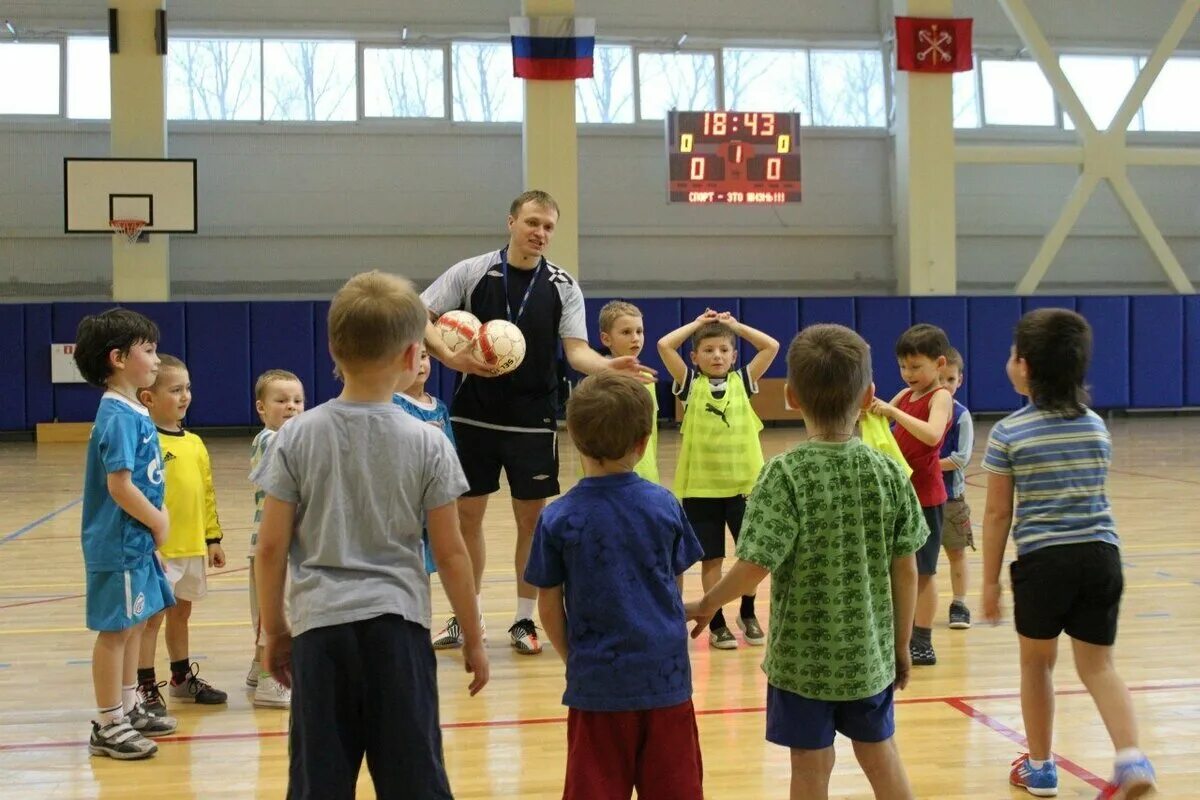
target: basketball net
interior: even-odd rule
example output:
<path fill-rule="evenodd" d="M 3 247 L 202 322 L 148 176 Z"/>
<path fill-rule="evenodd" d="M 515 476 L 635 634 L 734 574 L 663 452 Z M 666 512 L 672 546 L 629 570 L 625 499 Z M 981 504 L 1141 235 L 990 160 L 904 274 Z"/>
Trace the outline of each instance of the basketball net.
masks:
<path fill-rule="evenodd" d="M 114 219 L 109 222 L 114 232 L 124 234 L 130 244 L 138 242 L 138 240 L 147 222 L 139 219 Z"/>

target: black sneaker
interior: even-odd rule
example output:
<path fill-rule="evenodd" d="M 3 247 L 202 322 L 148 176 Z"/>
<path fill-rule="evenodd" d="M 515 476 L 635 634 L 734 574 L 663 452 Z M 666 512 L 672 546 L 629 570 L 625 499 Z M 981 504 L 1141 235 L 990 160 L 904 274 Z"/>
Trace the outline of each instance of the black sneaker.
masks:
<path fill-rule="evenodd" d="M 542 653 L 542 647 L 538 639 L 536 626 L 531 619 L 523 619 L 514 623 L 509 630 L 511 641 L 511 645 L 519 654 L 528 655 L 534 655 Z"/>
<path fill-rule="evenodd" d="M 157 751 L 157 745 L 132 728 L 126 720 L 109 724 L 102 726 L 93 721 L 88 750 L 91 755 L 99 755 L 121 760 L 134 760 L 152 757 Z"/>
<path fill-rule="evenodd" d="M 464 643 L 464 639 L 459 625 L 455 616 L 451 616 L 448 620 L 444 629 L 435 636 L 432 642 L 433 649 L 448 649 L 461 647 Z"/>
<path fill-rule="evenodd" d="M 137 690 L 139 701 L 147 714 L 156 717 L 165 717 L 167 713 L 167 706 L 159 689 L 167 683 L 163 682 L 140 684 Z"/>
<path fill-rule="evenodd" d="M 932 645 L 919 645 L 914 643 L 910 643 L 910 653 L 911 661 L 914 666 L 928 666 L 935 665 L 937 661 L 936 655 Z"/>
<path fill-rule="evenodd" d="M 132 728 L 143 736 L 151 738 L 173 734 L 177 728 L 177 721 L 171 716 L 152 716 L 141 704 L 137 704 L 131 712 L 126 717 L 128 723 Z"/>
<path fill-rule="evenodd" d="M 183 681 L 178 684 L 172 679 L 169 689 L 169 693 L 172 698 L 208 705 L 226 704 L 227 700 L 227 693 L 216 689 L 203 679 L 198 677 L 198 664 L 194 662 L 190 665 L 190 670 Z"/>
<path fill-rule="evenodd" d="M 747 644 L 753 646 L 761 646 L 765 644 L 766 636 L 758 620 L 754 617 L 739 617 L 736 624 L 743 633 L 744 638 Z"/>
<path fill-rule="evenodd" d="M 960 602 L 952 602 L 949 609 L 949 628 L 954 629 L 962 630 L 971 628 L 971 616 L 970 611 L 966 605 Z"/>

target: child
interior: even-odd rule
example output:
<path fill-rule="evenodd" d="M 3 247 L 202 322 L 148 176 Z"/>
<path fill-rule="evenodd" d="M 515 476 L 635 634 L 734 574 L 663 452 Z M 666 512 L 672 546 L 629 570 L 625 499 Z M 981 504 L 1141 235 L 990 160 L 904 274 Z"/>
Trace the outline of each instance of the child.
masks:
<path fill-rule="evenodd" d="M 1013 516 L 1013 496 L 1016 492 L 1016 524 L 1012 531 L 1018 558 L 1010 566 L 1014 605 L 1014 620 L 1020 647 L 1022 712 L 1030 750 L 1016 762 L 1009 781 L 1037 796 L 1057 795 L 1057 775 L 1051 749 L 1054 711 L 1053 673 L 1060 634 L 1065 631 L 1071 639 L 1077 673 L 1096 705 L 1116 750 L 1113 779 L 1099 797 L 1139 798 L 1155 789 L 1155 769 L 1138 747 L 1138 731 L 1130 694 L 1114 667 L 1112 657 L 1123 585 L 1119 542 L 1105 488 L 1112 443 L 1103 421 L 1085 405 L 1089 399 L 1083 385 L 1091 354 L 1091 329 L 1082 315 L 1063 309 L 1042 309 L 1025 314 L 1018 323 L 1006 372 L 1016 392 L 1029 398 L 1029 404 L 997 423 L 991 433 L 982 466 L 989 472 L 983 535 L 983 614 L 994 625 L 1000 619 L 1000 570 Z"/>
<path fill-rule="evenodd" d="M 459 529 L 456 500 L 469 487 L 447 437 L 407 415 L 392 402 L 394 388 L 414 379 L 427 318 L 424 305 L 408 281 L 378 271 L 353 276 L 334 296 L 328 314 L 329 350 L 344 382 L 340 396 L 301 415 L 282 427 L 250 478 L 266 492 L 255 566 L 267 669 L 291 690 L 289 796 L 300 798 L 352 797 L 364 754 L 379 797 L 452 798 L 444 766 L 438 709 L 437 666 L 430 640 L 430 588 L 420 545 L 424 514 L 441 581 L 465 636 L 464 655 L 472 696 L 488 682 L 488 661 L 481 637 L 471 563 Z M 283 612 L 284 584 L 290 561 L 290 625 Z"/>
<path fill-rule="evenodd" d="M 190 659 L 188 623 L 193 603 L 207 596 L 206 567 L 225 567 L 221 528 L 217 515 L 211 465 L 207 450 L 201 438 L 180 426 L 192 399 L 188 368 L 179 358 L 159 353 L 160 365 L 154 385 L 137 393 L 156 427 L 163 458 L 166 487 L 165 505 L 171 521 L 171 536 L 158 549 L 176 601 L 174 606 L 148 620 L 141 643 L 138 675 L 139 692 L 148 712 L 162 717 L 167 710 L 154 673 L 157 635 L 166 617 L 165 635 L 171 670 L 169 693 L 172 698 L 207 705 L 225 705 L 228 696 L 198 676 L 198 665 Z"/>
<path fill-rule="evenodd" d="M 947 499 L 943 511 L 943 547 L 949 560 L 953 597 L 949 610 L 949 628 L 954 629 L 969 629 L 971 625 L 971 614 L 966 602 L 968 587 L 968 576 L 965 551 L 968 546 L 975 550 L 969 507 L 966 502 L 964 469 L 970 460 L 974 444 L 973 422 L 969 410 L 955 398 L 953 405 L 951 424 L 940 452 L 940 465 L 947 494 Z M 960 352 L 951 346 L 947 356 L 947 361 L 940 371 L 941 382 L 954 398 L 963 381 L 964 363 Z"/>
<path fill-rule="evenodd" d="M 264 427 L 253 439 L 251 453 L 251 472 L 257 467 L 276 433 L 289 420 L 303 412 L 305 404 L 304 388 L 299 378 L 288 370 L 272 369 L 260 374 L 255 385 L 255 407 Z M 254 559 L 265 496 L 264 490 L 256 489 L 254 524 L 250 538 L 249 569 L 249 586 L 251 619 L 255 634 L 255 655 L 246 678 L 246 685 L 254 690 L 252 705 L 263 708 L 286 708 L 290 705 L 291 691 L 280 683 L 265 669 L 255 575 Z"/>
<path fill-rule="evenodd" d="M 92 674 L 98 710 L 89 741 L 89 753 L 124 760 L 144 759 L 157 753 L 157 746 L 146 738 L 174 733 L 177 721 L 170 717 L 149 715 L 136 697 L 136 669 L 145 621 L 175 602 L 154 550 L 166 541 L 170 521 L 163 505 L 162 458 L 155 429 L 145 408 L 137 401 L 137 391 L 153 385 L 159 362 L 156 352 L 159 332 L 155 323 L 134 311 L 117 308 L 83 318 L 78 327 L 73 358 L 88 384 L 105 389 L 88 442 L 83 492 L 81 537 L 86 576 L 86 627 L 98 632 L 92 658 Z"/>
<path fill-rule="evenodd" d="M 644 344 L 643 316 L 638 307 L 629 302 L 616 300 L 608 302 L 601 310 L 599 316 L 600 341 L 608 349 L 612 357 L 637 357 L 642 351 Z M 635 465 L 634 472 L 645 479 L 655 483 L 660 482 L 657 464 L 657 421 L 659 411 L 654 383 L 644 385 L 650 396 L 652 404 L 652 415 L 651 430 L 643 458 Z"/>
<path fill-rule="evenodd" d="M 953 403 L 951 394 L 940 385 L 940 371 L 951 347 L 943 330 L 930 324 L 918 324 L 909 328 L 897 341 L 896 352 L 902 378 L 908 387 L 900 392 L 888 403 L 875 398 L 871 410 L 893 421 L 896 439 L 912 471 L 911 480 L 922 508 L 930 535 L 917 555 L 918 579 L 918 597 L 911 647 L 912 664 L 922 666 L 937 664 L 936 654 L 932 643 L 932 626 L 938 603 L 936 574 L 942 534 L 942 508 L 947 498 L 939 457 L 941 446 L 951 421 Z"/>
<path fill-rule="evenodd" d="M 732 315 L 708 309 L 695 320 L 659 339 L 658 351 L 674 381 L 673 391 L 683 403 L 682 442 L 676 470 L 674 489 L 704 549 L 701 578 L 707 591 L 720 581 L 725 550 L 725 529 L 727 524 L 736 544 L 740 534 L 747 496 L 754 485 L 764 462 L 758 434 L 763 426 L 750 404 L 750 395 L 757 392 L 759 379 L 778 353 L 779 343 L 771 337 L 733 319 Z M 749 645 L 762 646 L 766 637 L 755 615 L 753 595 L 743 596 L 737 623 Z M 739 645 L 725 622 L 723 612 L 719 608 L 710 623 L 709 644 L 716 649 L 731 650 Z M 738 336 L 746 339 L 758 352 L 744 369 L 736 370 Z M 690 337 L 692 342 L 691 360 L 695 369 L 688 369 L 676 350 Z"/>
<path fill-rule="evenodd" d="M 914 798 L 894 741 L 894 689 L 904 689 L 909 678 L 909 639 L 916 596 L 915 553 L 928 536 L 917 499 L 901 464 L 854 437 L 858 415 L 873 397 L 869 346 L 857 333 L 838 325 L 814 325 L 799 333 L 787 351 L 787 400 L 803 414 L 809 440 L 767 463 L 750 497 L 734 566 L 700 601 L 686 604 L 687 617 L 698 622 L 691 635 L 698 636 L 709 617 L 731 598 L 753 591 L 767 575 L 771 575 L 771 633 L 763 666 L 768 678 L 766 740 L 791 749 L 791 799 L 826 798 L 833 764 L 835 731 L 848 737 L 878 799 L 902 800 Z"/>
<path fill-rule="evenodd" d="M 567 409 L 567 428 L 585 463 L 585 477 L 563 497 L 546 508 L 538 522 L 524 580 L 539 587 L 539 611 L 546 632 L 566 666 L 567 687 L 562 702 L 569 707 L 565 800 L 630 798 L 635 786 L 639 797 L 663 800 L 702 800 L 702 765 L 692 694 L 687 632 L 681 595 L 682 575 L 704 553 L 677 501 L 669 491 L 638 476 L 632 470 L 643 457 L 652 426 L 652 404 L 644 387 L 631 377 L 604 372 L 585 378 L 571 395 Z"/>

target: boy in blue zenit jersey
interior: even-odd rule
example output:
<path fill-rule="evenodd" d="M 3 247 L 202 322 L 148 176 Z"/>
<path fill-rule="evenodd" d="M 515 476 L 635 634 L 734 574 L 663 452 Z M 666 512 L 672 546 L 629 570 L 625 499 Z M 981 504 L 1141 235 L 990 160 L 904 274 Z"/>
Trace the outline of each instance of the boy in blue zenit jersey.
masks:
<path fill-rule="evenodd" d="M 73 357 L 83 377 L 93 386 L 106 389 L 98 408 L 87 449 L 82 515 L 82 545 L 86 574 L 86 620 L 88 628 L 98 632 L 93 654 L 93 678 L 98 710 L 89 742 L 89 753 L 125 760 L 154 756 L 158 747 L 146 738 L 174 733 L 177 723 L 172 717 L 151 717 L 137 699 L 136 678 L 141 637 L 146 620 L 175 603 L 154 548 L 166 542 L 169 520 L 163 508 L 164 484 L 158 434 L 147 411 L 136 398 L 138 390 L 153 386 L 159 363 L 157 354 L 158 328 L 150 319 L 127 309 L 114 308 L 80 321 Z"/>

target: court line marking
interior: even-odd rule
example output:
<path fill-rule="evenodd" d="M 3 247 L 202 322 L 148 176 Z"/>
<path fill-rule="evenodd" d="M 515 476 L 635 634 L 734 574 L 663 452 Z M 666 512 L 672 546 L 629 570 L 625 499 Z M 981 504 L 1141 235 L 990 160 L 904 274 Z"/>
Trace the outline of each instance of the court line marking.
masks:
<path fill-rule="evenodd" d="M 515 719 L 479 720 L 445 723 L 441 725 L 442 730 L 486 729 L 491 728 L 516 728 L 535 725 L 562 724 L 567 723 L 567 716 Z M 155 743 L 218 742 L 275 738 L 288 735 L 288 730 L 260 731 L 156 737 Z M 938 704 L 951 704 L 956 701 L 966 705 L 965 701 L 1019 699 L 1019 692 L 1009 691 L 987 694 L 902 698 L 895 701 L 895 705 Z M 0 752 L 24 751 L 80 747 L 87 743 L 82 740 L 72 741 L 22 742 L 0 745 Z M 1200 681 L 1170 681 L 1129 686 L 1130 692 L 1150 692 L 1200 688 Z M 753 706 L 696 710 L 697 717 L 765 713 L 765 706 Z M 1055 696 L 1063 696 L 1087 694 L 1085 687 L 1055 690 Z"/>
<path fill-rule="evenodd" d="M 20 537 L 67 510 L 82 502 L 82 497 L 78 497 L 56 510 L 49 513 L 0 539 L 0 545 L 16 539 Z"/>
<path fill-rule="evenodd" d="M 0 610 L 11 608 L 56 602 L 86 597 L 86 593 L 76 593 L 35 600 L 31 600 L 0 605 Z M 246 566 L 226 570 L 221 572 L 211 573 L 206 577 L 210 578 L 246 571 L 250 568 Z M 82 630 L 73 628 L 47 630 L 45 632 L 68 632 Z M 205 625 L 205 623 L 188 623 L 193 627 Z M 39 632 L 35 629 L 24 631 L 28 633 L 34 633 Z M 4 631 L 0 633 L 7 634 L 11 631 Z M 221 623 L 225 625 L 230 623 Z"/>

